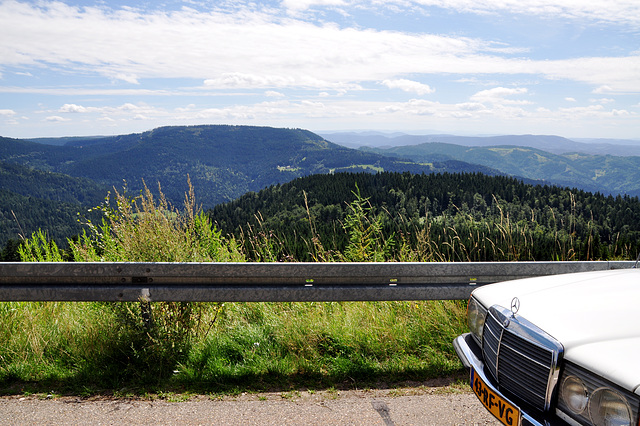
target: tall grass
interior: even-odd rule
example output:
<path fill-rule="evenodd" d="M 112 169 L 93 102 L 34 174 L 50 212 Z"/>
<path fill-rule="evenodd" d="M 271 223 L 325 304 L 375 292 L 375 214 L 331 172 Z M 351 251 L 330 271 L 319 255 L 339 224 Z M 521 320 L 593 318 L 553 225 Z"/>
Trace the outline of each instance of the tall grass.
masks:
<path fill-rule="evenodd" d="M 219 321 L 210 336 L 194 349 L 188 362 L 181 366 L 182 380 L 218 388 L 231 388 L 251 383 L 255 388 L 286 387 L 297 385 L 324 387 L 344 383 L 367 385 L 380 381 L 420 380 L 453 374 L 461 368 L 450 341 L 465 329 L 464 302 L 357 302 L 225 304 L 224 315 Z"/>
<path fill-rule="evenodd" d="M 366 386 L 382 381 L 418 380 L 457 373 L 461 367 L 452 347 L 451 340 L 466 330 L 464 301 L 282 303 L 6 303 L 0 304 L 0 387 L 6 392 L 57 388 L 71 393 L 138 392 L 167 388 L 201 392 L 216 392 L 237 389 L 281 389 L 293 386 L 328 387 L 343 384 Z M 147 188 L 133 198 L 124 190 L 110 194 L 99 208 L 105 217 L 100 224 L 88 223 L 86 232 L 77 240 L 69 241 L 69 252 L 62 252 L 41 233 L 37 233 L 22 246 L 21 255 L 24 261 L 70 260 L 77 261 L 165 261 L 169 262 L 242 261 L 250 257 L 262 261 L 292 260 L 281 238 L 261 226 L 248 229 L 241 242 L 223 237 L 197 207 L 191 185 L 181 209 L 170 206 L 159 187 L 156 196 Z M 312 257 L 318 261 L 440 261 L 519 260 L 532 258 L 532 247 L 539 242 L 530 224 L 513 223 L 505 213 L 496 222 L 481 222 L 464 213 L 424 219 L 419 226 L 403 219 L 374 214 L 368 200 L 357 195 L 340 229 L 349 237 L 345 250 L 325 247 L 314 231 L 314 220 L 309 212 L 309 224 L 313 237 L 307 243 Z M 559 258 L 568 259 L 573 257 L 571 245 L 559 247 Z"/>
<path fill-rule="evenodd" d="M 102 307 L 92 303 L 75 304 L 50 302 L 44 303 L 5 302 L 0 305 L 0 378 L 6 384 L 10 384 L 14 381 L 35 381 L 50 377 L 65 379 L 79 374 L 91 364 L 91 358 L 108 350 L 117 331 L 110 319 L 112 315 L 106 315 Z"/>
<path fill-rule="evenodd" d="M 95 375 L 99 384 L 112 386 L 131 381 L 146 384 L 171 377 L 177 364 L 186 359 L 192 347 L 194 333 L 211 308 L 207 304 L 182 302 L 150 303 L 142 301 L 138 303 L 36 304 L 21 304 L 23 311 L 33 312 L 27 322 L 30 326 L 24 354 L 32 354 L 34 365 L 45 366 L 40 362 L 47 353 L 60 360 L 67 352 L 76 360 L 72 364 L 76 366 L 85 365 L 87 370 L 75 370 L 76 375 Z M 179 210 L 169 204 L 158 187 L 158 198 L 145 186 L 141 194 L 133 198 L 128 195 L 125 188 L 121 193 L 115 189 L 113 199 L 110 193 L 98 209 L 105 213 L 101 224 L 87 223 L 88 228 L 78 240 L 69 241 L 69 257 L 74 261 L 137 261 L 170 262 L 237 261 L 245 260 L 235 241 L 223 238 L 202 212 L 197 210 L 193 188 L 189 185 L 189 191 L 185 197 L 183 209 Z M 75 351 L 42 353 L 40 340 L 52 342 L 45 347 L 58 346 L 64 348 L 68 346 L 69 336 L 57 333 L 59 323 L 75 323 L 76 316 L 85 316 L 99 331 L 99 344 L 82 346 Z M 23 261 L 61 260 L 63 256 L 55 245 L 48 242 L 40 231 L 26 242 L 20 252 Z M 60 371 L 54 368 L 41 369 L 41 379 L 60 377 Z M 12 351 L 13 346 L 5 340 L 5 345 L 0 346 L 0 358 Z M 64 307 L 55 315 L 46 313 L 55 306 Z M 0 365 L 0 379 L 7 374 L 14 377 Z M 0 335 L 4 326 L 10 326 L 9 320 L 0 325 Z"/>

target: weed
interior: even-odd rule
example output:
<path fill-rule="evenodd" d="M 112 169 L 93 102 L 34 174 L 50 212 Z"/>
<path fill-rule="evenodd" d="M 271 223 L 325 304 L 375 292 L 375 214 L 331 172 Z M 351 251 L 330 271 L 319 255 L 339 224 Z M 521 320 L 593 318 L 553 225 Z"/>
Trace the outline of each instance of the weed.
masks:
<path fill-rule="evenodd" d="M 282 392 L 280 395 L 282 399 L 292 400 L 295 399 L 300 398 L 301 396 L 300 392 L 296 390 L 292 390 L 287 392 Z"/>
<path fill-rule="evenodd" d="M 339 398 L 339 392 L 335 387 L 331 386 L 326 391 L 327 399 L 334 399 L 334 400 Z"/>

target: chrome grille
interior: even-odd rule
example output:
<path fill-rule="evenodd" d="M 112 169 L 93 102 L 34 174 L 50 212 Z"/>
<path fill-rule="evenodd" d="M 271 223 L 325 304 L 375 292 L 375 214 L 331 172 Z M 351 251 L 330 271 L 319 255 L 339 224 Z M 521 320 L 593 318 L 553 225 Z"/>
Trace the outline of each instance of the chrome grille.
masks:
<path fill-rule="evenodd" d="M 500 389 L 508 392 L 540 410 L 548 410 L 550 406 L 551 395 L 558 380 L 558 363 L 563 351 L 562 347 L 557 341 L 535 326 L 519 316 L 514 316 L 507 309 L 497 306 L 491 307 L 486 319 L 483 335 L 483 353 L 486 370 L 492 375 Z"/>

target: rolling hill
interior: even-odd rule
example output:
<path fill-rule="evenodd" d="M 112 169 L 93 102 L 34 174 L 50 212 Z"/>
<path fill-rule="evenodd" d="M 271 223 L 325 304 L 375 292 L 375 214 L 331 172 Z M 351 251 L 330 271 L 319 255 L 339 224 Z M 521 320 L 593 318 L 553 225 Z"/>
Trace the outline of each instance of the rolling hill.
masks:
<path fill-rule="evenodd" d="M 472 147 L 486 147 L 502 145 L 526 147 L 534 148 L 556 154 L 579 153 L 595 155 L 640 156 L 640 140 L 596 139 L 572 139 L 551 135 L 511 135 L 489 136 L 462 136 L 443 134 L 413 135 L 398 133 L 387 134 L 378 132 L 337 132 L 333 133 L 322 133 L 323 137 L 338 144 L 352 148 L 368 147 L 377 148 L 388 148 L 437 142 Z"/>
<path fill-rule="evenodd" d="M 62 174 L 43 171 L 0 161 L 0 244 L 4 245 L 9 239 L 17 240 L 29 235 L 40 228 L 47 231 L 48 235 L 63 243 L 65 238 L 81 232 L 81 225 L 78 221 L 79 215 L 95 219 L 98 215 L 87 212 L 89 208 L 96 206 L 103 200 L 109 188 L 87 179 L 77 178 Z"/>
<path fill-rule="evenodd" d="M 485 175 L 510 175 L 531 183 L 541 182 L 608 194 L 640 195 L 640 157 L 621 157 L 575 153 L 562 155 L 521 145 L 465 146 L 446 143 L 421 143 L 384 149 L 378 148 L 352 149 L 336 144 L 307 130 L 248 126 L 205 125 L 162 127 L 141 133 L 104 137 L 47 138 L 34 141 L 0 137 L 0 245 L 8 239 L 31 233 L 40 227 L 48 229 L 52 237 L 62 241 L 79 229 L 74 215 L 100 203 L 111 187 L 122 188 L 124 183 L 134 196 L 146 182 L 153 191 L 160 184 L 165 195 L 175 205 L 181 205 L 190 178 L 196 191 L 197 200 L 206 209 L 237 199 L 244 194 L 311 175 L 345 172 L 408 172 L 412 174 L 453 173 L 481 173 Z M 477 143 L 516 141 L 540 145 L 544 142 L 569 147 L 570 141 L 559 137 L 536 136 L 510 137 L 478 138 Z M 398 134 L 392 137 L 416 142 L 413 136 Z M 372 132 L 366 137 L 387 138 Z"/>
<path fill-rule="evenodd" d="M 446 171 L 498 173 L 486 167 L 470 165 L 458 160 L 453 160 L 435 164 L 424 165 L 379 154 L 350 149 L 330 142 L 307 130 L 241 126 L 220 126 L 163 127 L 142 133 L 101 138 L 74 139 L 63 146 L 49 145 L 14 139 L 0 139 L 0 161 L 20 164 L 32 168 L 85 178 L 104 185 L 121 187 L 124 179 L 132 190 L 141 189 L 143 178 L 152 188 L 159 182 L 168 198 L 180 202 L 187 188 L 187 175 L 197 190 L 200 202 L 209 207 L 219 203 L 232 200 L 249 191 L 256 191 L 273 184 L 286 182 L 298 177 L 319 173 L 330 173 L 342 171 L 408 171 L 414 173 Z"/>
<path fill-rule="evenodd" d="M 49 229 L 51 235 L 60 241 L 69 236 L 72 229 L 62 228 L 58 233 L 52 222 L 56 216 L 61 221 L 70 221 L 69 212 L 75 210 L 72 221 L 76 229 L 75 213 L 100 203 L 110 188 L 122 189 L 125 180 L 129 192 L 135 195 L 146 182 L 153 191 L 160 184 L 164 193 L 173 204 L 180 206 L 188 189 L 189 177 L 195 189 L 198 202 L 205 208 L 235 199 L 246 193 L 304 176 L 349 171 L 383 171 L 421 173 L 444 172 L 480 172 L 491 175 L 499 173 L 487 167 L 473 165 L 457 160 L 446 160 L 425 165 L 376 153 L 354 150 L 332 143 L 307 130 L 263 127 L 217 125 L 213 126 L 164 127 L 142 133 L 107 137 L 63 138 L 64 144 L 48 138 L 45 143 L 0 137 L 0 216 L 3 229 L 0 233 L 0 244 L 21 234 L 29 234 L 41 227 Z M 17 221 L 22 222 L 20 231 Z"/>
<path fill-rule="evenodd" d="M 373 152 L 397 158 L 407 158 L 420 163 L 456 160 L 481 165 L 498 170 L 507 175 L 539 180 L 549 184 L 573 187 L 593 192 L 600 192 L 606 194 L 626 194 L 634 196 L 640 195 L 640 157 L 633 156 L 623 157 L 607 155 L 594 155 L 578 153 L 556 154 L 529 147 L 504 145 L 484 147 L 472 147 L 435 142 L 389 148 L 361 148 L 369 152 Z"/>
<path fill-rule="evenodd" d="M 393 250 L 402 250 L 402 243 L 415 242 L 422 236 L 424 245 L 436 244 L 439 250 L 445 250 L 463 241 L 464 251 L 483 253 L 474 260 L 499 260 L 492 255 L 502 243 L 503 254 L 517 246 L 531 245 L 530 260 L 555 259 L 561 247 L 572 247 L 572 253 L 583 260 L 625 255 L 635 258 L 640 244 L 640 202 L 637 197 L 605 195 L 547 185 L 530 185 L 512 177 L 475 174 L 435 174 L 425 175 L 391 173 L 365 174 L 342 173 L 333 175 L 317 175 L 300 178 L 285 184 L 273 186 L 255 193 L 248 193 L 231 202 L 218 205 L 208 213 L 224 234 L 234 234 L 256 258 L 260 258 L 260 247 L 267 241 L 274 250 L 280 250 L 281 259 L 312 260 L 310 253 L 314 251 L 314 237 L 328 251 L 343 252 L 350 241 L 346 231 L 347 217 L 356 211 L 349 206 L 359 196 L 367 201 L 369 219 L 358 223 L 362 232 L 379 216 L 384 241 L 394 241 Z"/>

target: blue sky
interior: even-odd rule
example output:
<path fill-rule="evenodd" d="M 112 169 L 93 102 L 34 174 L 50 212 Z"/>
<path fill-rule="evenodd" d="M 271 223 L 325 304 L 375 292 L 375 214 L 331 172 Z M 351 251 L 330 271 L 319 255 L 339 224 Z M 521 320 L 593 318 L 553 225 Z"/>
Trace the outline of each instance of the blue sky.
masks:
<path fill-rule="evenodd" d="M 314 131 L 345 130 L 403 131 L 408 133 L 499 134 L 553 134 L 568 137 L 640 139 L 640 2 L 636 0 L 411 0 L 153 1 L 0 1 L 0 136 L 30 137 L 136 133 L 164 125 L 237 124 L 303 128 Z"/>

